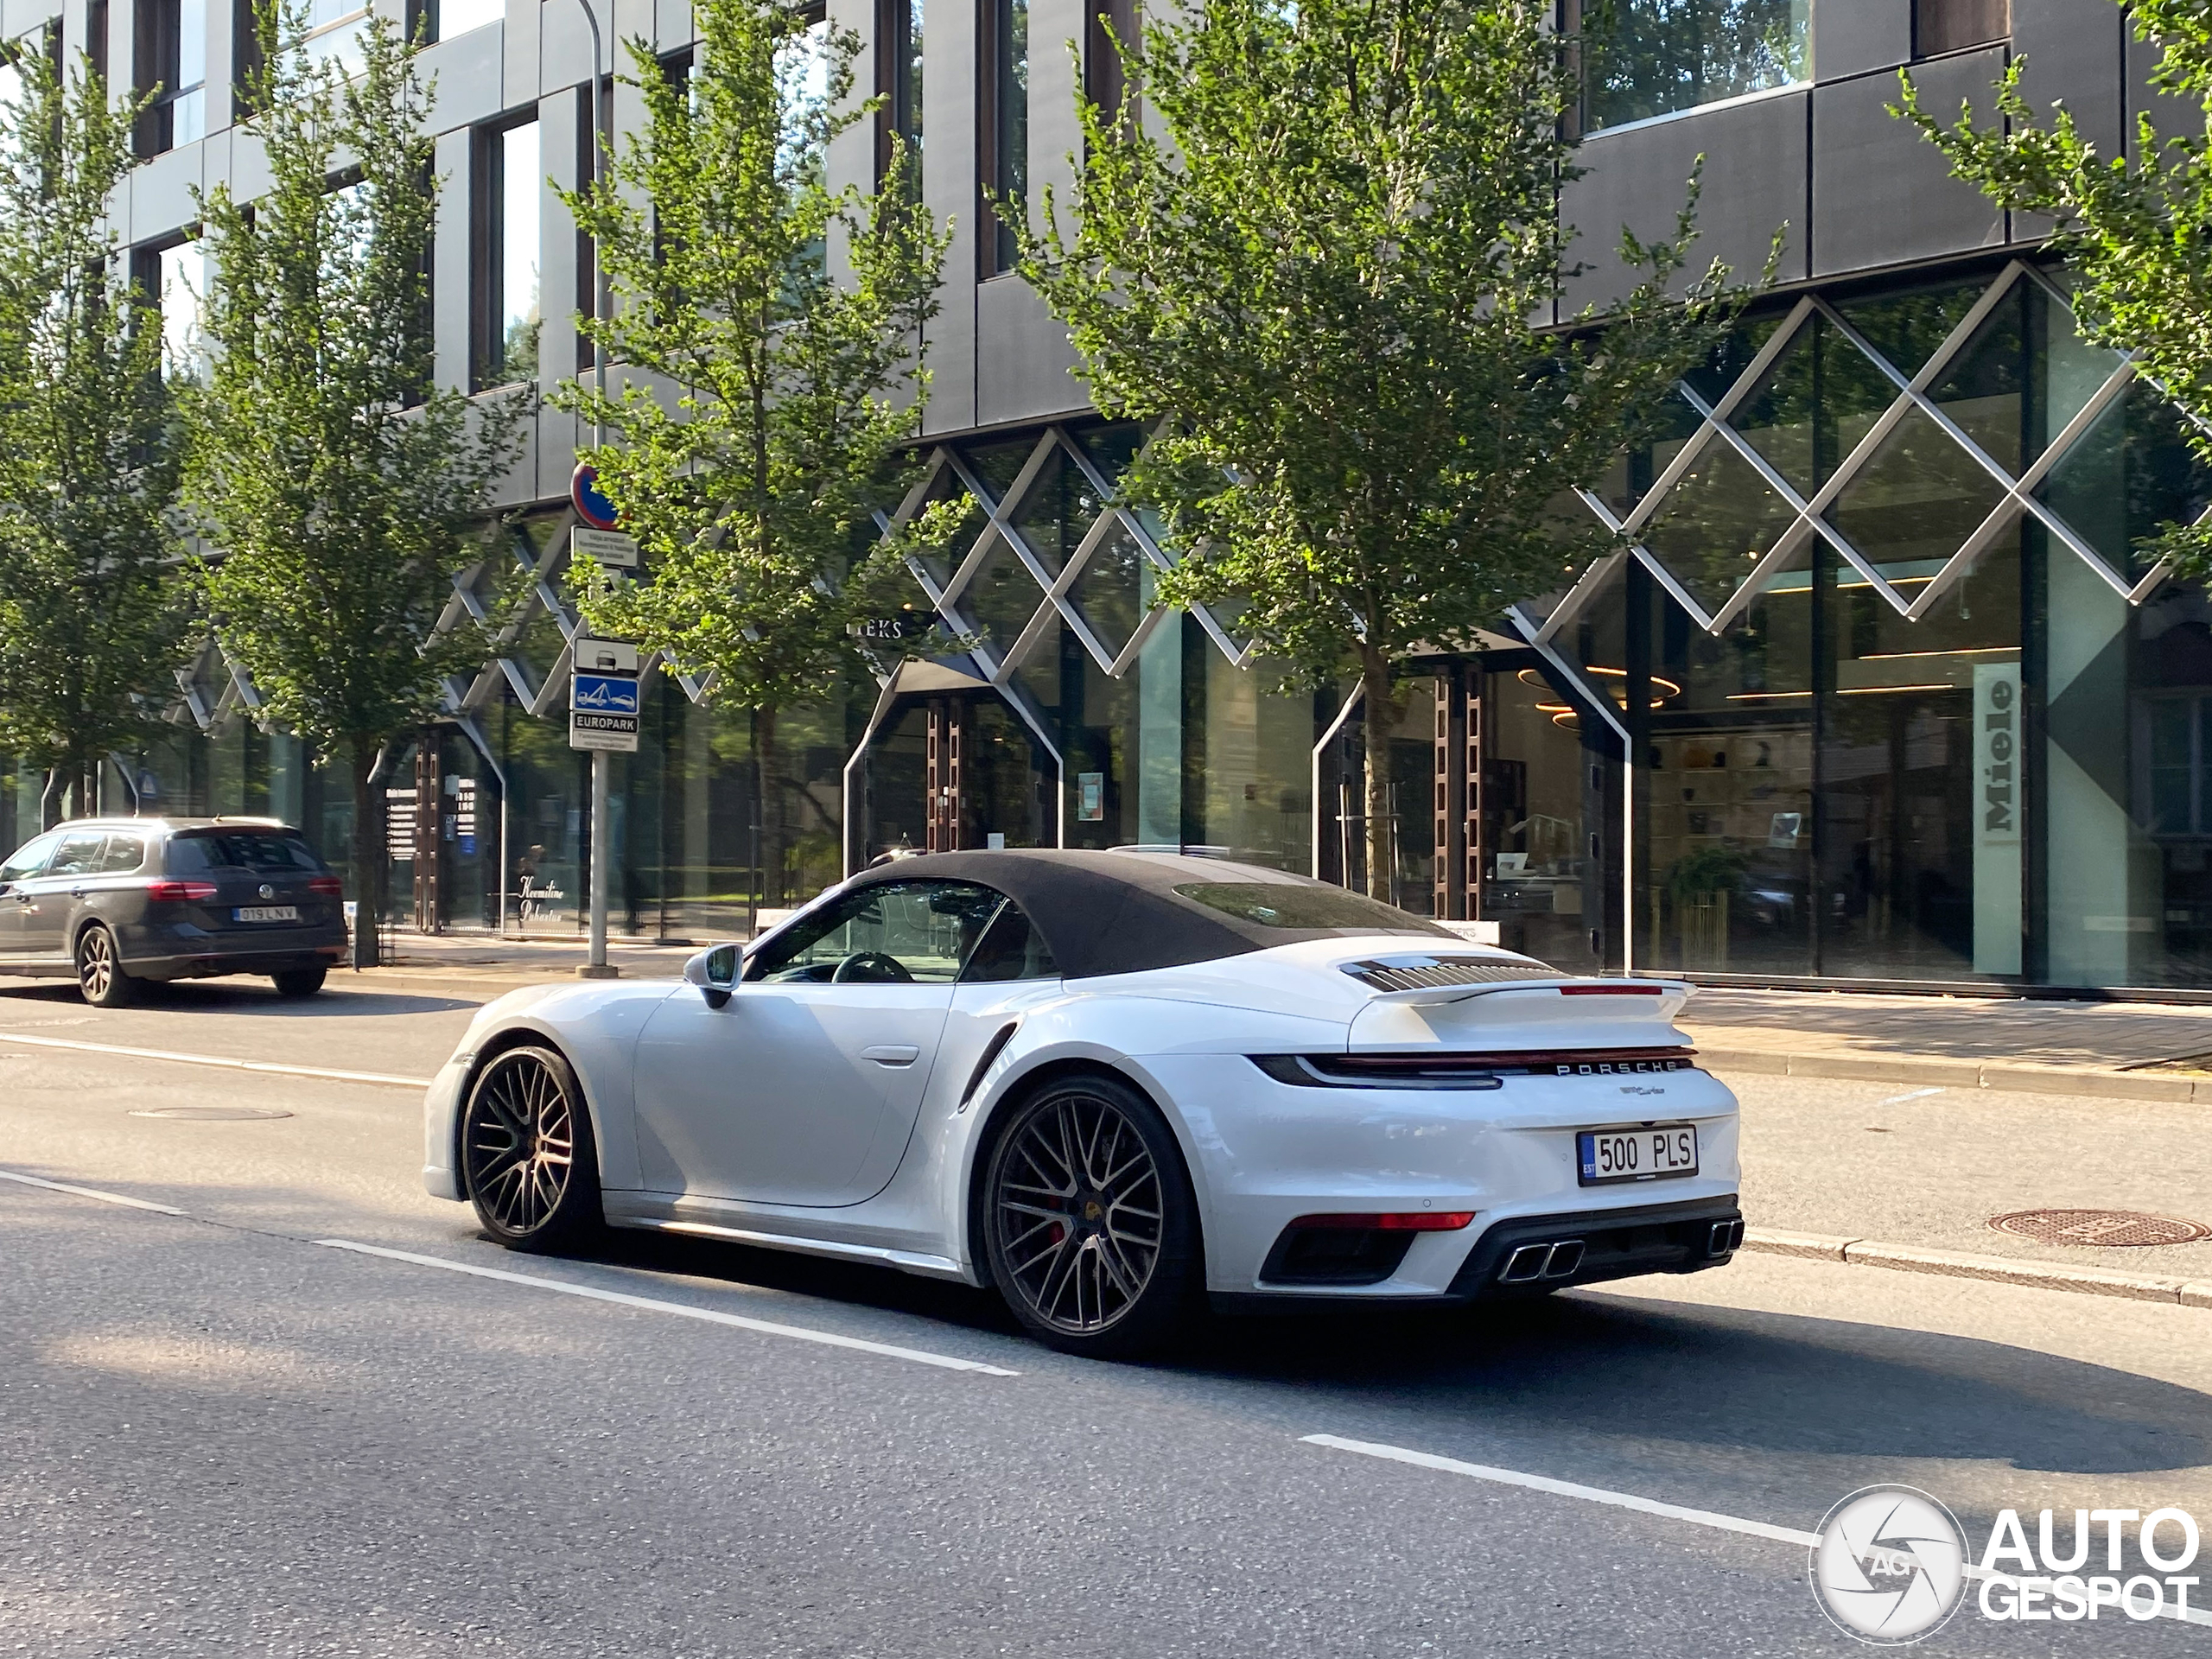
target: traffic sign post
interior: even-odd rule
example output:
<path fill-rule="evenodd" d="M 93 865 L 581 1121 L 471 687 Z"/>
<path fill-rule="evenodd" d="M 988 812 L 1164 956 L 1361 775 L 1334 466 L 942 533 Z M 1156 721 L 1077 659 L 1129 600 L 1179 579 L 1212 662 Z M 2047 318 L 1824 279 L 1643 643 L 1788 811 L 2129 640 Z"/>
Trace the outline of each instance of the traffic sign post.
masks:
<path fill-rule="evenodd" d="M 580 638 L 573 643 L 570 705 L 570 747 L 591 752 L 591 843 L 589 876 L 589 947 L 587 964 L 577 970 L 581 978 L 612 978 L 620 975 L 607 961 L 607 889 L 611 832 L 609 753 L 634 753 L 638 748 L 640 713 L 639 653 L 635 645 Z"/>

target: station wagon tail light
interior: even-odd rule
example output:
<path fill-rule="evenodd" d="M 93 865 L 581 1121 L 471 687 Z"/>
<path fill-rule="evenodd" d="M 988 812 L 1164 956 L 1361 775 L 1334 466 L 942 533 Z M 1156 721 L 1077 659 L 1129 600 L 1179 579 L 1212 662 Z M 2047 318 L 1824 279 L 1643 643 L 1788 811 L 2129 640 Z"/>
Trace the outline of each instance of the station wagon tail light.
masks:
<path fill-rule="evenodd" d="M 308 885 L 310 893 L 320 896 L 333 897 L 342 897 L 343 884 L 340 878 L 334 875 L 320 875 L 311 878 Z"/>
<path fill-rule="evenodd" d="M 146 892 L 150 901 L 165 903 L 204 901 L 216 898 L 219 889 L 213 883 L 186 880 L 158 880 L 150 884 Z"/>
<path fill-rule="evenodd" d="M 1475 1212 L 1421 1212 L 1319 1214 L 1300 1217 L 1289 1224 L 1293 1229 L 1399 1231 L 1443 1231 L 1461 1230 L 1471 1224 Z"/>

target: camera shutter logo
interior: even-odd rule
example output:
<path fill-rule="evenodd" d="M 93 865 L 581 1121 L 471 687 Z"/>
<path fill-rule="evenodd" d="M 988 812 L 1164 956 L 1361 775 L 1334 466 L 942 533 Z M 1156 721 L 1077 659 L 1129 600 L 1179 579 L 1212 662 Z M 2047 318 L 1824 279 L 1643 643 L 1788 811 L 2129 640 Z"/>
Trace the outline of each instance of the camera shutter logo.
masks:
<path fill-rule="evenodd" d="M 1963 1598 L 1967 1554 L 1964 1533 L 1946 1507 L 1929 1494 L 1906 1486 L 1884 1485 L 1863 1489 L 1841 1500 L 1821 1522 L 1811 1554 L 1810 1576 L 1816 1599 L 1826 1615 L 1849 1636 L 1874 1645 L 1896 1646 L 1914 1643 L 1937 1630 L 1955 1611 Z"/>

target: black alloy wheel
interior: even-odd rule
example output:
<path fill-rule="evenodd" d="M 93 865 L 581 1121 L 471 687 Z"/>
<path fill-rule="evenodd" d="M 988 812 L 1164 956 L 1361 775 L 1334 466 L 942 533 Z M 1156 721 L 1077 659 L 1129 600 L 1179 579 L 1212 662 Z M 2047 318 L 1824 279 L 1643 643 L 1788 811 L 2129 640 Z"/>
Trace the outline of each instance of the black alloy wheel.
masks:
<path fill-rule="evenodd" d="M 96 924 L 86 929 L 79 939 L 75 953 L 78 983 L 85 1002 L 105 1009 L 124 1006 L 135 1001 L 136 982 L 123 969 L 114 937 L 105 926 Z"/>
<path fill-rule="evenodd" d="M 1033 1335 L 1064 1351 L 1099 1357 L 1128 1357 L 1156 1347 L 1169 1338 L 1193 1309 L 1200 1253 L 1195 1204 L 1174 1138 L 1158 1110 L 1134 1088 L 1102 1076 L 1054 1080 L 1014 1108 L 990 1154 L 984 1192 L 985 1243 L 993 1280 L 1014 1314 Z"/>
<path fill-rule="evenodd" d="M 508 1249 L 542 1252 L 575 1245 L 598 1229 L 602 1222 L 594 1141 L 587 1109 L 574 1071 L 562 1055 L 549 1047 L 528 1046 L 505 1050 L 483 1065 L 471 1090 L 461 1126 L 461 1154 L 466 1188 L 486 1234 Z"/>
<path fill-rule="evenodd" d="M 279 971 L 272 976 L 276 989 L 280 995 L 288 998 L 302 998 L 315 995 L 323 988 L 327 976 L 327 969 L 321 966 Z"/>

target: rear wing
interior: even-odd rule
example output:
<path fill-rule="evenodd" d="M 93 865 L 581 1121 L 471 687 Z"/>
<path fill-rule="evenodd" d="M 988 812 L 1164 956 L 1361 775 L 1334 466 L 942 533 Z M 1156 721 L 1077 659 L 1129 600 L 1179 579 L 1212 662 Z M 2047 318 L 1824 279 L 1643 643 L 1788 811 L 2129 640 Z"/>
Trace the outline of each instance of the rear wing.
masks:
<path fill-rule="evenodd" d="M 1690 988 L 1685 982 L 1573 976 L 1541 966 L 1476 957 L 1425 953 L 1416 956 L 1364 958 L 1338 963 L 1339 971 L 1369 987 L 1373 1002 L 1410 1007 L 1445 1006 L 1502 992 L 1552 989 L 1567 997 L 1664 997 L 1670 994 L 1687 996 Z"/>

